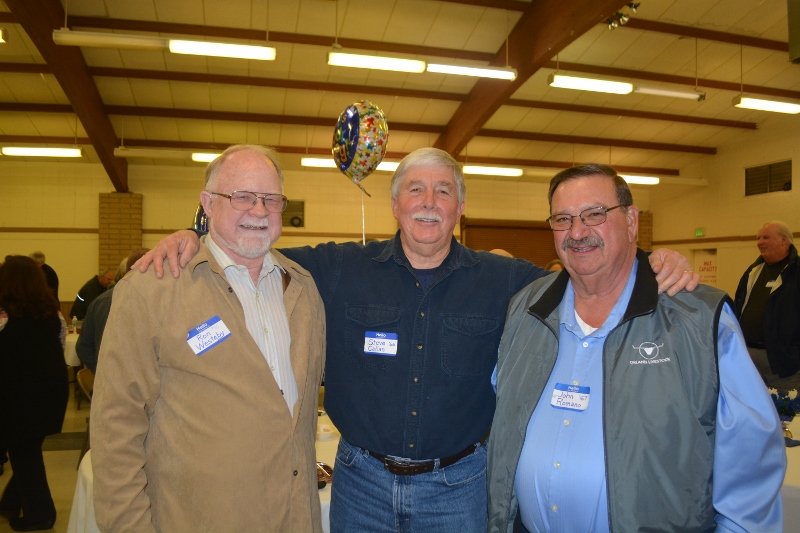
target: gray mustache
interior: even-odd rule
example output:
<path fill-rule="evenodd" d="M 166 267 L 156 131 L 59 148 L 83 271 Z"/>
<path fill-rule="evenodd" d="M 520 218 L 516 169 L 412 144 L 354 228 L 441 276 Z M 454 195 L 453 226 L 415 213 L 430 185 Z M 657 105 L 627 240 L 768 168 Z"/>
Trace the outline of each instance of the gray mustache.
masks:
<path fill-rule="evenodd" d="M 604 249 L 604 241 L 598 237 L 594 236 L 588 236 L 578 240 L 573 239 L 570 237 L 568 237 L 563 241 L 561 246 L 562 250 L 566 250 L 569 248 L 577 247 L 596 246 Z"/>

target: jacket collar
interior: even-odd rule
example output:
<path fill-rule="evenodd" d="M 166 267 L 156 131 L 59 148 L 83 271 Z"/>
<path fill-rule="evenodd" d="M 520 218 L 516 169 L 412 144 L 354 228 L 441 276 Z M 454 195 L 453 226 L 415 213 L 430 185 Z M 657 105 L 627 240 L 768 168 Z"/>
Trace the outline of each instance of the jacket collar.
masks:
<path fill-rule="evenodd" d="M 466 247 L 461 244 L 452 236 L 449 253 L 440 266 L 444 268 L 448 273 L 461 267 L 469 267 L 478 264 L 480 260 L 477 252 Z M 383 249 L 373 260 L 384 263 L 392 256 L 398 265 L 402 265 L 408 268 L 413 268 L 407 258 L 403 249 L 400 237 L 400 230 L 398 230 L 395 236 L 391 239 L 384 242 L 385 245 Z"/>
<path fill-rule="evenodd" d="M 789 260 L 787 266 L 791 265 L 797 262 L 798 255 L 797 250 L 794 244 L 790 244 L 788 256 Z M 750 270 L 761 264 L 766 263 L 762 256 L 759 255 L 755 262 L 747 269 Z"/>
<path fill-rule="evenodd" d="M 650 266 L 648 255 L 639 248 L 637 252 L 638 267 L 635 279 L 633 292 L 627 308 L 621 320 L 620 324 L 636 316 L 648 314 L 655 310 L 658 298 L 658 286 L 655 275 Z M 544 322 L 555 311 L 562 301 L 569 281 L 569 273 L 563 269 L 542 295 L 527 311 L 531 314 Z"/>

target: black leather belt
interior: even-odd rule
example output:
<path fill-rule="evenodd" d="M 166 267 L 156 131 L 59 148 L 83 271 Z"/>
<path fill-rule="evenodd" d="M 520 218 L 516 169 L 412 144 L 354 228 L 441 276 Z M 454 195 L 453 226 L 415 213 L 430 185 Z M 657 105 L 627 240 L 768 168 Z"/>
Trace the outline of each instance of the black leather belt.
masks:
<path fill-rule="evenodd" d="M 434 471 L 435 460 L 419 462 L 413 462 L 399 461 L 383 455 L 368 450 L 369 455 L 377 459 L 383 463 L 385 468 L 390 472 L 396 475 L 415 475 Z M 439 467 L 444 468 L 453 465 L 461 459 L 474 453 L 478 446 L 477 443 L 469 446 L 464 450 L 454 455 L 439 460 Z"/>

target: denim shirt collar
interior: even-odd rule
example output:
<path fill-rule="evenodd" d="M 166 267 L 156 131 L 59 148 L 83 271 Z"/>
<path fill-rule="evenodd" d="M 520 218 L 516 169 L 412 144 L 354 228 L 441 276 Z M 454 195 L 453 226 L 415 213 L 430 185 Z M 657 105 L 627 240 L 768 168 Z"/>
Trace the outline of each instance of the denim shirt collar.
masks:
<path fill-rule="evenodd" d="M 447 276 L 452 272 L 462 267 L 470 267 L 479 263 L 480 259 L 477 252 L 466 247 L 461 244 L 452 236 L 449 253 L 440 266 L 434 278 L 434 284 Z M 404 266 L 413 272 L 413 268 L 407 258 L 403 249 L 400 237 L 400 229 L 392 239 L 385 241 L 385 245 L 381 253 L 374 257 L 373 260 L 384 263 L 392 256 L 397 264 Z"/>

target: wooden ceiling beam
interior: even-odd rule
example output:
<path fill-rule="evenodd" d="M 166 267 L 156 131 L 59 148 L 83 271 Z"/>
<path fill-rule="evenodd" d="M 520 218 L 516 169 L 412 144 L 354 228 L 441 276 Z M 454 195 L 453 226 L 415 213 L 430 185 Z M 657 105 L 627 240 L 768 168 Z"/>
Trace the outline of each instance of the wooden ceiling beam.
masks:
<path fill-rule="evenodd" d="M 384 95 L 428 99 L 455 101 L 463 101 L 467 98 L 466 94 L 363 85 L 305 81 L 284 79 L 198 73 L 148 70 L 105 67 L 90 67 L 89 72 L 94 76 L 101 76 L 119 78 L 153 79 L 158 80 L 229 84 L 320 91 L 355 93 L 359 95 Z"/>
<path fill-rule="evenodd" d="M 713 41 L 783 52 L 789 52 L 789 46 L 787 42 L 778 41 L 743 35 L 699 28 L 643 19 L 633 16 L 625 24 L 617 28 L 629 28 L 675 35 Z"/>
<path fill-rule="evenodd" d="M 623 78 L 636 79 L 677 84 L 691 87 L 695 87 L 695 78 L 691 77 L 648 72 L 640 70 L 607 67 L 560 61 L 558 65 L 553 61 L 547 61 L 544 67 L 566 71 L 578 72 Z M 744 84 L 743 89 L 746 93 L 795 99 L 800 99 L 800 91 Z M 726 90 L 738 93 L 742 90 L 741 84 L 736 82 L 728 82 L 701 78 L 697 80 L 698 87 Z"/>
<path fill-rule="evenodd" d="M 80 50 L 74 47 L 66 47 L 58 46 L 53 42 L 52 31 L 62 25 L 64 17 L 64 10 L 59 0 L 6 0 L 6 5 L 15 16 L 50 68 L 52 72 L 74 109 L 115 189 L 120 192 L 127 192 L 127 162 L 113 156 L 113 151 L 116 146 L 116 136 L 110 121 L 103 109 L 103 103 Z"/>
<path fill-rule="evenodd" d="M 624 0 L 574 0 L 570 2 L 533 2 L 529 9 L 525 11 L 492 63 L 498 65 L 507 63 L 517 68 L 517 79 L 511 82 L 488 79 L 479 79 L 474 86 L 467 101 L 462 103 L 449 121 L 446 132 L 437 139 L 435 146 L 455 155 L 459 154 L 469 141 L 506 100 L 554 56 L 591 28 L 624 5 Z"/>
<path fill-rule="evenodd" d="M 713 147 L 650 142 L 608 138 L 578 136 L 516 131 L 482 129 L 477 132 L 477 136 L 486 137 L 535 141 L 617 147 L 691 153 L 713 155 L 717 153 L 717 149 Z"/>
<path fill-rule="evenodd" d="M 759 127 L 757 123 L 709 118 L 654 112 L 639 111 L 627 109 L 602 107 L 539 101 L 515 99 L 509 99 L 505 105 L 530 108 L 582 113 L 618 116 L 685 123 L 755 130 Z"/>
<path fill-rule="evenodd" d="M 125 139 L 126 148 L 153 148 L 187 150 L 207 150 L 222 151 L 233 143 L 226 143 L 141 139 Z M 468 157 L 459 156 L 455 159 L 461 162 L 495 165 L 567 169 L 575 164 L 570 161 L 536 160 L 516 158 Z M 71 137 L 0 135 L 0 143 L 73 144 L 75 140 Z M 628 172 L 640 174 L 655 174 L 669 176 L 680 176 L 680 169 L 615 165 L 615 169 L 621 172 Z M 330 148 L 287 146 L 273 146 L 279 153 L 304 155 L 302 154 L 330 156 L 331 152 Z M 401 159 L 406 156 L 408 152 L 386 152 L 385 159 Z M 90 144 L 89 138 L 77 138 L 78 144 Z"/>
<path fill-rule="evenodd" d="M 68 22 L 71 28 L 79 27 L 160 33 L 165 34 L 190 35 L 228 39 L 242 39 L 258 41 L 266 41 L 267 36 L 264 30 L 199 25 L 137 20 L 79 16 L 70 16 Z M 337 42 L 343 47 L 364 50 L 372 50 L 382 52 L 472 60 L 486 62 L 491 61 L 494 57 L 494 53 L 434 47 L 339 37 Z M 276 43 L 297 44 L 330 47 L 334 44 L 335 36 L 316 35 L 269 31 L 269 41 Z"/>

